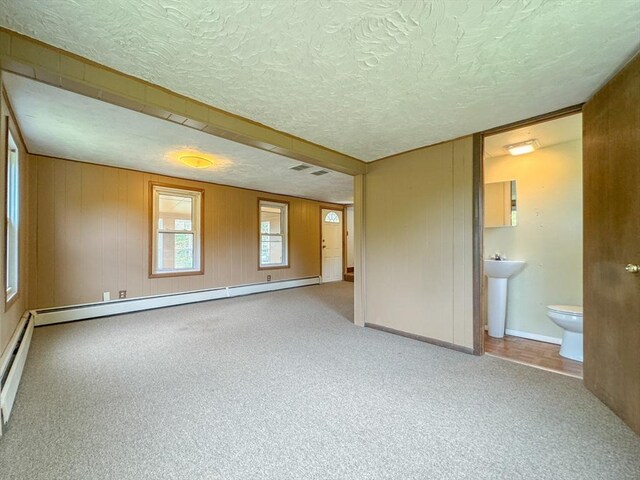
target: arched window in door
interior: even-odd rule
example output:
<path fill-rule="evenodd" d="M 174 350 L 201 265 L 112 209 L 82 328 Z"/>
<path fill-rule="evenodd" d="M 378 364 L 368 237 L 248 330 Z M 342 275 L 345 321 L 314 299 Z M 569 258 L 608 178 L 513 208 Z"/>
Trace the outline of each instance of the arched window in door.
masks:
<path fill-rule="evenodd" d="M 326 214 L 324 221 L 327 223 L 340 223 L 340 219 L 337 213 L 333 211 L 331 211 Z"/>

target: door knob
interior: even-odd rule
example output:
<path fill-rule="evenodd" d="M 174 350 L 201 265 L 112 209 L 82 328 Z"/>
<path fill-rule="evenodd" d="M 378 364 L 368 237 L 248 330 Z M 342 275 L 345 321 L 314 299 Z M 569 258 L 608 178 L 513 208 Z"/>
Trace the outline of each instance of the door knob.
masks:
<path fill-rule="evenodd" d="M 625 268 L 626 271 L 630 273 L 636 273 L 640 272 L 640 265 L 628 264 Z"/>

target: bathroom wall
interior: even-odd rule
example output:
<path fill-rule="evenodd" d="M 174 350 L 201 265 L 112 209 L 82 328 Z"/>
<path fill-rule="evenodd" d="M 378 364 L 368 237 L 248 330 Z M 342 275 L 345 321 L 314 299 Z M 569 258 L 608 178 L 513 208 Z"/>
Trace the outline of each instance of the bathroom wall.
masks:
<path fill-rule="evenodd" d="M 582 140 L 575 140 L 540 149 L 530 154 L 518 156 L 504 156 L 486 159 L 484 164 L 485 172 L 485 183 L 516 180 L 518 227 L 484 228 L 484 253 L 485 259 L 497 251 L 512 259 L 521 259 L 527 262 L 526 268 L 510 280 L 507 313 L 507 329 L 560 339 L 563 331 L 546 316 L 546 306 L 550 304 L 563 304 L 582 305 Z"/>

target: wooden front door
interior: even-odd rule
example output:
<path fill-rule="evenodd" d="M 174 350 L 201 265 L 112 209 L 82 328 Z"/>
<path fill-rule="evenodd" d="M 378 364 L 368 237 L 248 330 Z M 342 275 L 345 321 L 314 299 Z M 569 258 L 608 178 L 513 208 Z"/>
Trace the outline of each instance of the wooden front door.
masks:
<path fill-rule="evenodd" d="M 639 54 L 587 102 L 583 109 L 584 187 L 584 382 L 587 387 L 638 433 L 640 433 L 640 272 L 633 273 L 633 265 L 640 265 L 640 54 Z"/>

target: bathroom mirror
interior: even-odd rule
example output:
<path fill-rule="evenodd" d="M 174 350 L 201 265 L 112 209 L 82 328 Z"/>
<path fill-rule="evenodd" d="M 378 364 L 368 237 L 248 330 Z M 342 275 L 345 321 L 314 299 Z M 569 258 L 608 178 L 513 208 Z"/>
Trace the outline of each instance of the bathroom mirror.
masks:
<path fill-rule="evenodd" d="M 494 227 L 517 226 L 517 205 L 516 184 L 515 180 L 500 182 L 486 183 L 484 191 L 484 227 Z"/>

